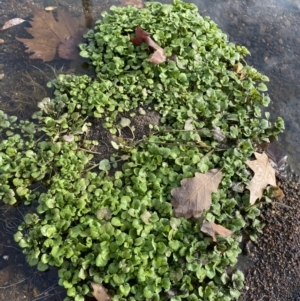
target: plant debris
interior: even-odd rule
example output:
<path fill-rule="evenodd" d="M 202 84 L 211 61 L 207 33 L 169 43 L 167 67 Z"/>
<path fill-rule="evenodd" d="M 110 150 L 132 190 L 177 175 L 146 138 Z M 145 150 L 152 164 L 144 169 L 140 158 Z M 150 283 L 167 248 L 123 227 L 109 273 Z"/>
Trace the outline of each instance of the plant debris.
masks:
<path fill-rule="evenodd" d="M 78 55 L 77 45 L 83 41 L 83 37 L 82 36 L 85 29 L 85 24 L 84 17 L 82 16 L 78 18 L 71 15 L 71 13 L 65 10 L 57 9 L 57 20 L 54 18 L 53 13 L 38 9 L 36 6 L 30 5 L 34 15 L 33 20 L 29 22 L 32 27 L 24 29 L 33 36 L 33 39 L 15 38 L 19 41 L 23 43 L 28 49 L 24 52 L 28 53 L 35 52 L 29 57 L 32 59 L 42 59 L 43 62 L 52 61 L 55 57 L 57 50 L 60 58 L 70 60 L 74 60 Z"/>
<path fill-rule="evenodd" d="M 218 169 L 212 169 L 204 174 L 196 172 L 195 177 L 191 178 L 184 179 L 180 182 L 182 187 L 175 188 L 170 191 L 173 197 L 171 202 L 174 207 L 174 213 L 176 217 L 184 217 L 188 218 L 192 217 L 199 218 L 202 214 L 204 210 L 208 210 L 211 205 L 211 194 L 216 191 L 222 177 L 222 172 Z"/>
<path fill-rule="evenodd" d="M 275 171 L 269 162 L 268 156 L 264 153 L 261 154 L 256 152 L 255 153 L 256 160 L 251 161 L 247 161 L 246 164 L 253 170 L 255 174 L 250 183 L 246 188 L 250 190 L 250 204 L 253 205 L 257 199 L 261 198 L 264 190 L 268 184 L 273 186 L 277 186 L 276 185 Z"/>
<path fill-rule="evenodd" d="M 152 55 L 149 61 L 155 64 L 160 64 L 166 61 L 167 59 L 164 49 L 159 46 L 150 36 L 148 32 L 144 30 L 139 26 L 137 26 L 135 30 L 136 37 L 131 37 L 130 39 L 131 41 L 134 45 L 139 46 L 143 43 L 145 43 L 150 47 L 154 49 L 155 51 Z"/>
<path fill-rule="evenodd" d="M 111 296 L 108 293 L 105 287 L 100 284 L 99 284 L 92 282 L 91 285 L 93 289 L 93 291 L 92 293 L 96 300 L 99 301 L 108 301 L 112 300 Z"/>
<path fill-rule="evenodd" d="M 213 241 L 216 242 L 216 236 L 214 235 L 219 235 L 225 238 L 233 234 L 234 233 L 230 230 L 220 225 L 213 223 L 215 222 L 210 222 L 204 221 L 201 227 L 201 231 L 212 237 Z"/>

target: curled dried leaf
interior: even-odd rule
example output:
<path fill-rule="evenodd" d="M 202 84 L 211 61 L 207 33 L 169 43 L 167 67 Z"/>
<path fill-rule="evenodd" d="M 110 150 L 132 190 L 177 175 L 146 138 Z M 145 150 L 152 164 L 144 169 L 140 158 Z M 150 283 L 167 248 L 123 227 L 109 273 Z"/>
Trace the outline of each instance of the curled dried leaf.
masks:
<path fill-rule="evenodd" d="M 96 300 L 99 301 L 108 301 L 112 300 L 112 298 L 109 294 L 106 288 L 100 284 L 92 282 L 91 285 L 93 289 L 93 291 L 92 293 Z"/>
<path fill-rule="evenodd" d="M 234 233 L 230 230 L 218 224 L 213 223 L 215 222 L 210 222 L 204 221 L 201 227 L 201 231 L 206 234 L 212 237 L 213 241 L 216 242 L 216 236 L 214 235 L 219 235 L 225 238 L 233 234 Z"/>
<path fill-rule="evenodd" d="M 139 46 L 143 43 L 145 43 L 150 47 L 155 50 L 150 59 L 150 63 L 151 62 L 155 64 L 159 64 L 165 62 L 167 59 L 164 49 L 159 46 L 150 36 L 148 32 L 144 30 L 139 26 L 137 26 L 135 30 L 136 37 L 131 37 L 130 39 L 133 44 L 137 46 Z"/>

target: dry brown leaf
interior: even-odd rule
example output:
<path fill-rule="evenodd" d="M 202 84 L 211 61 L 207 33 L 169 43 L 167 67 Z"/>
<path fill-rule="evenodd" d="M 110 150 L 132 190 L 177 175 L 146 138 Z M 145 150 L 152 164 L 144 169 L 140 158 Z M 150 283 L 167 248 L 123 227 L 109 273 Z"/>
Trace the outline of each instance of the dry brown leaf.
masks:
<path fill-rule="evenodd" d="M 278 187 L 271 186 L 270 189 L 270 196 L 268 196 L 272 199 L 279 199 L 279 200 L 283 199 L 284 195 L 285 196 L 282 190 L 283 189 L 281 189 Z"/>
<path fill-rule="evenodd" d="M 222 172 L 217 169 L 212 169 L 204 174 L 200 173 L 195 173 L 195 177 L 191 178 L 183 179 L 181 182 L 181 187 L 178 187 L 171 190 L 172 200 L 171 202 L 174 208 L 174 213 L 176 217 L 184 217 L 188 218 L 192 217 L 199 218 L 202 214 L 204 210 L 208 210 L 211 205 L 211 194 L 216 191 L 222 177 Z"/>
<path fill-rule="evenodd" d="M 213 241 L 215 242 L 217 241 L 215 235 L 219 235 L 225 238 L 233 234 L 234 233 L 230 230 L 220 225 L 213 223 L 215 222 L 210 222 L 204 221 L 201 227 L 201 231 L 212 237 Z"/>
<path fill-rule="evenodd" d="M 112 298 L 108 293 L 106 288 L 100 284 L 94 283 L 92 281 L 91 285 L 93 289 L 93 291 L 92 293 L 96 300 L 99 301 L 108 301 L 112 300 Z"/>
<path fill-rule="evenodd" d="M 57 9 L 57 20 L 54 18 L 53 13 L 38 9 L 36 6 L 30 5 L 34 15 L 33 20 L 29 22 L 33 27 L 24 29 L 35 38 L 31 39 L 15 38 L 19 41 L 25 44 L 28 49 L 24 52 L 28 53 L 33 52 L 35 53 L 29 57 L 32 59 L 42 59 L 44 62 L 53 60 L 56 54 L 57 48 L 60 44 L 59 51 L 59 57 L 66 59 L 74 59 L 78 53 L 77 46 L 80 42 L 83 32 L 85 29 L 84 17 L 78 18 L 72 16 L 68 11 Z"/>
<path fill-rule="evenodd" d="M 150 36 L 148 32 L 144 30 L 139 26 L 137 26 L 135 30 L 136 37 L 131 37 L 130 39 L 133 44 L 137 46 L 139 46 L 143 43 L 145 43 L 150 47 L 154 49 L 155 51 L 152 55 L 149 61 L 155 64 L 159 64 L 165 62 L 167 59 L 164 49 L 159 46 Z"/>
<path fill-rule="evenodd" d="M 246 73 L 243 69 L 243 65 L 241 64 L 235 64 L 234 66 L 234 70 L 235 70 L 238 75 L 239 73 L 240 79 L 241 80 L 245 79 L 246 75 Z"/>
<path fill-rule="evenodd" d="M 263 192 L 267 185 L 277 186 L 276 185 L 275 171 L 272 167 L 269 162 L 268 156 L 264 153 L 260 154 L 261 153 L 254 152 L 255 156 L 257 160 L 247 161 L 246 164 L 253 170 L 255 174 L 250 183 L 246 188 L 250 190 L 250 204 L 253 205 L 257 199 L 261 199 Z"/>

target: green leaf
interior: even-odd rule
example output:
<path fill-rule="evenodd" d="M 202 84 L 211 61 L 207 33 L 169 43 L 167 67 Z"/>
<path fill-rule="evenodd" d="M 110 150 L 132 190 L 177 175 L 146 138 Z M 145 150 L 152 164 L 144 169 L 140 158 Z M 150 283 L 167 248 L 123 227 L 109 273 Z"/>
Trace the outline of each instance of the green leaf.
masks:
<path fill-rule="evenodd" d="M 106 171 L 110 170 L 111 166 L 109 161 L 108 159 L 104 159 L 100 161 L 99 165 L 99 169 L 105 171 Z"/>
<path fill-rule="evenodd" d="M 89 58 L 90 55 L 89 54 L 86 50 L 82 50 L 81 52 L 80 50 L 80 56 L 84 58 Z"/>
<path fill-rule="evenodd" d="M 264 92 L 268 90 L 267 86 L 263 83 L 260 83 L 257 88 L 258 90 Z"/>
<path fill-rule="evenodd" d="M 28 188 L 24 187 L 18 187 L 16 190 L 17 194 L 20 196 L 25 196 L 28 192 L 29 191 Z"/>
<path fill-rule="evenodd" d="M 49 267 L 47 264 L 45 264 L 41 261 L 40 260 L 37 266 L 37 268 L 39 271 L 43 271 L 42 272 L 47 270 Z"/>

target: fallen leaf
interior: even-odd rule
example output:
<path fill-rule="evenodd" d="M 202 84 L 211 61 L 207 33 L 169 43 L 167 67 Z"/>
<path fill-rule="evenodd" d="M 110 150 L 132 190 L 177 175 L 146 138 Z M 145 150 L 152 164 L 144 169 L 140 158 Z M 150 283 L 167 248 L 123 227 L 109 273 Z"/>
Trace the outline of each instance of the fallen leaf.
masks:
<path fill-rule="evenodd" d="M 99 301 L 108 301 L 112 300 L 112 298 L 108 293 L 105 287 L 100 284 L 94 283 L 92 281 L 91 285 L 93 289 L 93 291 L 92 293 L 96 300 Z"/>
<path fill-rule="evenodd" d="M 174 208 L 174 213 L 176 217 L 184 217 L 188 218 L 192 217 L 199 218 L 202 214 L 204 210 L 208 210 L 211 205 L 211 194 L 216 191 L 222 177 L 222 172 L 217 169 L 213 169 L 203 174 L 196 172 L 195 177 L 191 178 L 183 179 L 181 182 L 181 187 L 178 187 L 171 190 L 172 199 L 171 202 Z"/>
<path fill-rule="evenodd" d="M 2 28 L 1 26 L 0 29 L 0 30 L 4 30 L 19 24 L 23 23 L 25 20 L 26 22 L 26 20 L 19 18 L 14 18 L 6 22 L 5 23 Z"/>
<path fill-rule="evenodd" d="M 246 73 L 247 72 L 243 71 L 243 65 L 239 63 L 240 64 L 235 64 L 234 66 L 234 70 L 235 70 L 238 75 L 239 73 L 240 79 L 241 80 L 245 79 L 246 75 Z"/>
<path fill-rule="evenodd" d="M 79 53 L 77 49 L 78 49 L 78 45 L 83 42 L 83 36 L 81 35 L 78 35 L 74 36 L 69 36 L 64 39 L 58 46 L 58 56 L 61 58 L 69 60 L 74 60 L 79 57 Z"/>
<path fill-rule="evenodd" d="M 285 196 L 282 190 L 283 189 L 281 189 L 278 187 L 271 186 L 270 189 L 270 196 L 268 196 L 272 199 L 278 199 L 280 200 Z"/>
<path fill-rule="evenodd" d="M 272 167 L 269 162 L 268 156 L 264 153 L 260 154 L 261 153 L 254 152 L 255 156 L 257 160 L 247 161 L 246 164 L 253 170 L 255 174 L 250 183 L 246 188 L 250 190 L 250 204 L 253 205 L 257 199 L 261 198 L 264 190 L 268 184 L 273 185 L 271 186 L 276 186 L 275 170 Z"/>
<path fill-rule="evenodd" d="M 217 241 L 215 235 L 219 235 L 225 238 L 233 234 L 234 233 L 230 230 L 220 225 L 213 223 L 215 222 L 210 222 L 204 221 L 201 227 L 201 231 L 206 234 L 212 237 L 213 241 L 215 242 Z"/>
<path fill-rule="evenodd" d="M 150 63 L 151 62 L 155 64 L 159 64 L 165 62 L 167 59 L 164 49 L 159 46 L 150 36 L 148 32 L 144 30 L 139 26 L 137 26 L 135 30 L 136 37 L 131 37 L 130 39 L 133 44 L 139 47 L 142 43 L 146 43 L 147 45 L 155 50 L 150 59 Z"/>
<path fill-rule="evenodd" d="M 166 61 L 167 59 L 167 58 L 163 49 L 162 48 L 157 50 L 152 54 L 152 55 L 149 61 L 152 63 L 156 64 L 160 64 Z"/>
<path fill-rule="evenodd" d="M 27 48 L 26 53 L 34 52 L 35 53 L 29 57 L 32 59 L 42 59 L 44 62 L 53 60 L 56 54 L 57 48 L 59 47 L 58 52 L 60 57 L 66 59 L 74 59 L 78 54 L 77 46 L 83 39 L 82 35 L 85 29 L 84 17 L 77 18 L 72 16 L 68 11 L 57 9 L 57 20 L 54 18 L 53 13 L 38 9 L 36 6 L 30 5 L 34 15 L 33 20 L 29 22 L 33 27 L 24 29 L 35 38 L 31 39 L 15 38 L 19 41 L 25 44 Z"/>
<path fill-rule="evenodd" d="M 276 175 L 278 177 L 282 179 L 286 179 L 287 175 L 287 173 L 286 168 L 288 164 L 287 161 L 287 156 L 283 149 L 280 147 L 278 143 L 274 142 L 271 142 L 265 150 L 265 152 L 269 158 L 271 166 L 275 169 Z"/>

